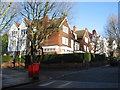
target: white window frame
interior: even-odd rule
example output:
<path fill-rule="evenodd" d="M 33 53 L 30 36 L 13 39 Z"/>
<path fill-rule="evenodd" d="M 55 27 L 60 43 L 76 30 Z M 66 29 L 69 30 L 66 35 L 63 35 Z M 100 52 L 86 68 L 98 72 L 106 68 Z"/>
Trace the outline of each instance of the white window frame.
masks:
<path fill-rule="evenodd" d="M 71 39 L 71 47 L 73 51 L 74 48 L 74 40 Z"/>
<path fill-rule="evenodd" d="M 26 29 L 22 29 L 21 31 L 21 35 L 26 35 L 27 34 L 27 30 Z"/>
<path fill-rule="evenodd" d="M 79 50 L 79 47 L 80 49 L 79 43 L 75 42 L 75 50 Z"/>
<path fill-rule="evenodd" d="M 58 49 L 54 48 L 44 48 L 43 51 L 45 52 L 49 52 L 56 51 Z"/>
<path fill-rule="evenodd" d="M 62 44 L 67 45 L 68 45 L 68 38 L 64 37 L 62 37 Z"/>
<path fill-rule="evenodd" d="M 84 47 L 84 51 L 86 51 L 87 46 L 85 44 Z"/>
<path fill-rule="evenodd" d="M 68 34 L 68 26 L 67 28 L 64 24 L 62 28 L 64 33 Z"/>
<path fill-rule="evenodd" d="M 88 43 L 88 39 L 89 38 L 85 37 L 85 42 Z"/>
<path fill-rule="evenodd" d="M 77 39 L 77 35 L 78 34 L 74 33 L 75 39 Z"/>

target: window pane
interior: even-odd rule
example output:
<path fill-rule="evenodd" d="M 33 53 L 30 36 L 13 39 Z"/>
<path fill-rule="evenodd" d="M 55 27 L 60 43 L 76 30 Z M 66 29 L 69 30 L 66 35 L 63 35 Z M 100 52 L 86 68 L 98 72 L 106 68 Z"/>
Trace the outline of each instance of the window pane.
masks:
<path fill-rule="evenodd" d="M 68 27 L 67 27 L 63 25 L 63 32 L 68 34 Z"/>

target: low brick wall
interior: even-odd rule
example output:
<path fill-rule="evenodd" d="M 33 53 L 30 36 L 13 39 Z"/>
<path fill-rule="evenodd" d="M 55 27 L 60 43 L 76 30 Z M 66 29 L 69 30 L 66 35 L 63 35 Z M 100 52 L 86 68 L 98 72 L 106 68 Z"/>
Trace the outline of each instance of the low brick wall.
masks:
<path fill-rule="evenodd" d="M 13 63 L 11 62 L 4 62 L 4 64 L 3 62 L 1 66 L 4 68 L 9 67 L 13 67 Z M 23 63 L 15 63 L 16 68 L 18 66 L 25 66 L 25 64 Z"/>

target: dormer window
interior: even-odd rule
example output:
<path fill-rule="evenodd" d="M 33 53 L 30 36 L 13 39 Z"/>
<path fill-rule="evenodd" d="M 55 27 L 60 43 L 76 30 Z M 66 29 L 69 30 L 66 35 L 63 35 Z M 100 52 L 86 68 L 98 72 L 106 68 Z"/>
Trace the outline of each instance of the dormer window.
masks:
<path fill-rule="evenodd" d="M 68 26 L 67 28 L 64 24 L 63 26 L 62 29 L 63 27 L 63 32 L 68 34 Z"/>

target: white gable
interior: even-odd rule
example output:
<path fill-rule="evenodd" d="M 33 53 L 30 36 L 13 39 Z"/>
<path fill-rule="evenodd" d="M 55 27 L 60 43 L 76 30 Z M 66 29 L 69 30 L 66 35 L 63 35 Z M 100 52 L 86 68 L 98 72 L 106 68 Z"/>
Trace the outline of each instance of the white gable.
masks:
<path fill-rule="evenodd" d="M 15 22 L 11 27 L 9 31 L 8 30 L 8 35 L 11 34 L 12 31 L 17 31 L 18 29 L 18 28 L 15 24 Z"/>
<path fill-rule="evenodd" d="M 19 25 L 20 30 L 25 29 L 27 29 L 27 26 L 24 20 L 23 20 L 20 26 Z"/>

